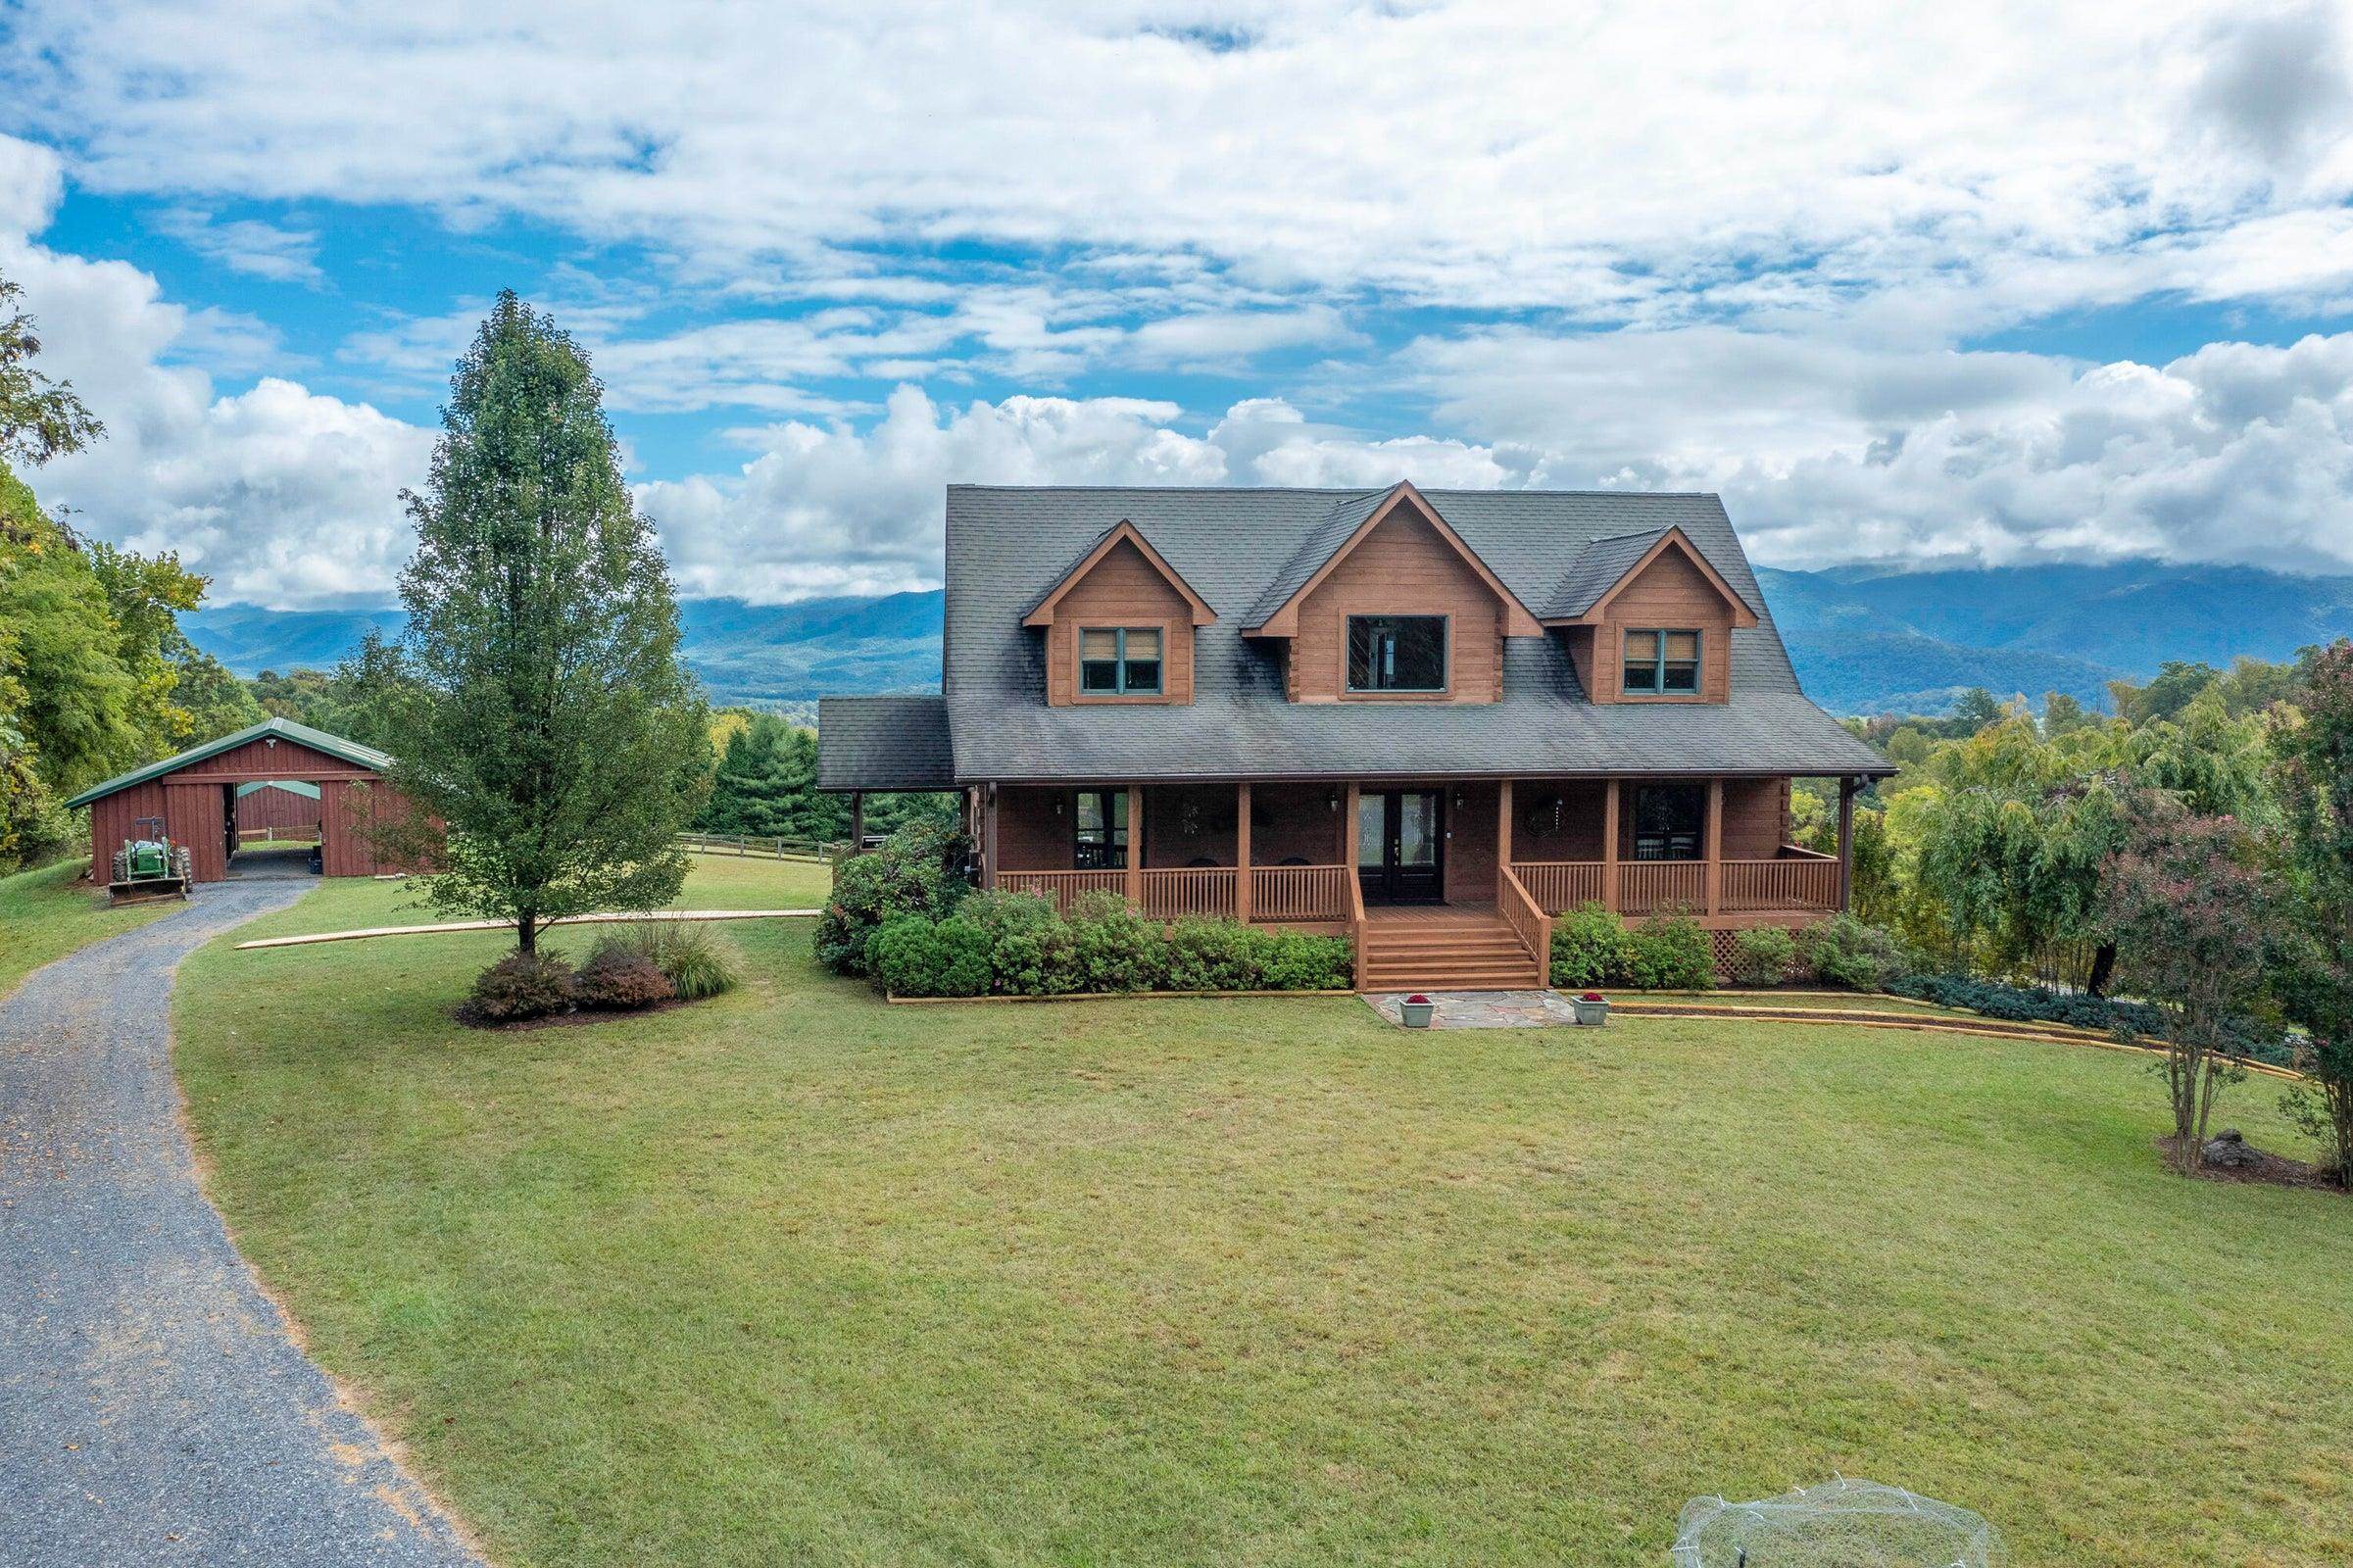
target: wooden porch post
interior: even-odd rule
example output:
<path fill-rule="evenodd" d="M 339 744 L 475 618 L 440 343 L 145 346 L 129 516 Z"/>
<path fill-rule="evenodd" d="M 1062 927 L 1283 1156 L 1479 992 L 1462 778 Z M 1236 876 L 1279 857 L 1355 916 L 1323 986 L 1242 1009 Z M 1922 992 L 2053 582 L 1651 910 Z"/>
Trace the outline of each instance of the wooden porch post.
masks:
<path fill-rule="evenodd" d="M 1251 785 L 1246 781 L 1237 785 L 1236 874 L 1234 906 L 1237 921 L 1246 924 L 1250 922 L 1252 910 L 1251 833 Z"/>
<path fill-rule="evenodd" d="M 1851 898 L 1853 804 L 1857 781 L 1852 775 L 1839 778 L 1838 824 L 1838 906 L 1843 913 L 1851 908 Z"/>
<path fill-rule="evenodd" d="M 1126 790 L 1127 836 L 1125 897 L 1132 906 L 1141 908 L 1143 905 L 1144 823 L 1143 792 L 1140 785 L 1132 784 Z"/>
<path fill-rule="evenodd" d="M 1620 781 L 1612 776 L 1606 782 L 1604 800 L 1601 890 L 1603 906 L 1615 913 L 1620 910 L 1620 887 L 1618 850 L 1620 833 Z"/>
<path fill-rule="evenodd" d="M 1346 788 L 1339 833 L 1338 862 L 1353 874 L 1356 864 L 1355 850 L 1359 802 L 1359 785 L 1352 780 Z"/>
<path fill-rule="evenodd" d="M 998 841 L 998 789 L 994 782 L 981 786 L 980 799 L 982 860 L 982 887 L 993 890 L 998 884 L 999 859 Z"/>
<path fill-rule="evenodd" d="M 1508 777 L 1498 781 L 1497 808 L 1498 812 L 1497 845 L 1498 874 L 1509 869 L 1512 861 L 1512 849 L 1514 803 L 1514 781 Z M 1501 883 L 1498 878 L 1498 895 Z"/>
<path fill-rule="evenodd" d="M 1705 836 L 1706 844 L 1705 896 L 1706 911 L 1711 914 L 1719 912 L 1722 899 L 1723 854 L 1721 839 L 1723 815 L 1724 781 L 1718 777 L 1709 779 L 1707 787 Z"/>

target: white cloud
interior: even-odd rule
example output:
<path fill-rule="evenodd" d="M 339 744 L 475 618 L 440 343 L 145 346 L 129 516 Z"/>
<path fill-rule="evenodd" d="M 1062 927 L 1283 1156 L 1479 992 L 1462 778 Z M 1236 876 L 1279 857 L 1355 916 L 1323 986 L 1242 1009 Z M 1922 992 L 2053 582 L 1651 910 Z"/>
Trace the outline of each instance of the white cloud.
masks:
<path fill-rule="evenodd" d="M 1830 302 L 1905 289 L 2008 288 L 2020 274 L 2099 277 L 2084 262 L 2168 237 L 2195 289 L 2202 237 L 2295 212 L 2328 210 L 2353 193 L 2343 29 L 2328 5 L 1984 5 L 1892 11 L 1880 5 L 1666 3 L 1576 18 L 1510 0 L 1422 4 L 1032 3 L 908 10 L 868 0 L 763 11 L 703 0 L 670 5 L 421 1 L 393 13 L 155 0 L 33 0 L 0 57 L 19 120 L 73 146 L 77 175 L 104 189 L 426 204 L 468 221 L 501 211 L 662 248 L 699 275 L 757 286 L 777 271 L 857 278 L 877 245 L 977 242 L 1070 263 L 1104 257 L 1210 260 L 1240 286 L 1328 295 L 1367 290 L 1451 308 L 1504 306 L 1665 318 L 1771 297 L 1778 279 Z M 2343 287 L 2347 257 L 2281 257 L 2282 270 Z"/>
<path fill-rule="evenodd" d="M 59 459 L 27 475 L 45 504 L 74 509 L 77 526 L 138 550 L 178 552 L 184 564 L 215 578 L 214 599 L 288 607 L 385 600 L 410 542 L 396 493 L 424 476 L 432 434 L 360 405 L 315 394 L 288 380 L 265 379 L 240 395 L 218 396 L 208 370 L 180 361 L 198 357 L 214 364 L 267 354 L 275 339 L 256 322 L 216 311 L 192 312 L 164 300 L 154 277 L 123 263 L 87 260 L 43 248 L 19 230 L 0 229 L 0 272 L 21 284 L 43 332 L 43 369 L 68 378 L 107 427 L 105 438 L 83 453 Z M 50 209 L 8 183 L 8 169 L 40 171 L 10 138 L 0 137 L 0 213 L 27 214 L 44 223 Z"/>
<path fill-rule="evenodd" d="M 257 219 L 221 220 L 200 208 L 174 207 L 156 215 L 155 225 L 194 251 L 236 271 L 276 281 L 296 282 L 317 286 L 324 280 L 317 260 L 318 236 L 315 231 L 290 229 Z"/>

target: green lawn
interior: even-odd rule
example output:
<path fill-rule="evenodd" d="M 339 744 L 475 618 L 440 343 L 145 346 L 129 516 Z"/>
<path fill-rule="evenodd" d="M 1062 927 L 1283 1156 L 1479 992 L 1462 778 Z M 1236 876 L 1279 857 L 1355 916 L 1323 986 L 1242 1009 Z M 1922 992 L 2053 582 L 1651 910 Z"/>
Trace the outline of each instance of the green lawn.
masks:
<path fill-rule="evenodd" d="M 175 899 L 109 908 L 105 892 L 78 881 L 87 863 L 80 858 L 0 878 L 0 997 L 6 997 L 30 972 L 88 944 L 128 930 L 181 906 Z"/>
<path fill-rule="evenodd" d="M 2321 1567 L 2353 1558 L 2353 1204 L 2325 1195 L 2180 1180 L 2156 1161 L 2162 1092 L 2141 1062 L 2100 1051 L 1884 1031 L 1622 1017 L 1608 1030 L 1404 1034 L 1348 999 L 895 1008 L 812 966 L 808 921 L 732 926 L 757 978 L 733 996 L 641 1019 L 506 1035 L 462 1031 L 444 1013 L 497 944 L 475 936 L 195 956 L 182 971 L 179 1066 L 216 1197 L 322 1361 L 366 1390 L 427 1478 L 508 1564 L 1659 1564 L 1688 1496 L 1766 1494 L 1838 1473 L 1895 1482 L 1983 1509 L 2026 1565 Z M 2271 1147 L 2292 1147 L 2266 1084 L 2243 1087 L 2223 1113 Z M 330 887 L 253 931 L 318 929 Z"/>

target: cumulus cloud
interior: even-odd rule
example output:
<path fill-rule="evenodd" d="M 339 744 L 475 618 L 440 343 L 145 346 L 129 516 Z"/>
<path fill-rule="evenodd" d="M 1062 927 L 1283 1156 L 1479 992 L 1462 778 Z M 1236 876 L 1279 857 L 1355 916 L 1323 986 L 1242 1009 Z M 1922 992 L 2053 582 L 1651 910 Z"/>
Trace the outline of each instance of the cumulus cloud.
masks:
<path fill-rule="evenodd" d="M 72 145 L 79 174 L 104 189 L 428 204 L 462 218 L 502 211 L 663 249 L 701 275 L 752 279 L 777 261 L 855 277 L 879 243 L 979 244 L 1069 262 L 1106 255 L 1209 260 L 1246 287 L 1385 294 L 1439 305 L 1554 309 L 1657 321 L 1758 297 L 1757 275 L 1789 274 L 1834 295 L 2008 279 L 2160 236 L 2194 237 L 2353 195 L 2353 147 L 2341 133 L 2346 39 L 2329 11 L 2164 0 L 2119 7 L 1653 4 L 1577 20 L 1512 1 L 1067 6 L 1056 0 L 947 9 L 861 3 L 759 11 L 703 0 L 662 7 L 530 0 L 497 9 L 433 0 L 384 13 L 158 0 L 31 0 L 0 49 L 18 122 Z"/>
<path fill-rule="evenodd" d="M 221 312 L 189 310 L 165 300 L 153 276 L 125 264 L 60 254 L 31 241 L 25 229 L 45 223 L 56 197 L 38 195 L 44 161 L 24 155 L 24 144 L 0 136 L 0 213 L 14 213 L 25 227 L 0 230 L 0 273 L 20 283 L 43 332 L 43 368 L 69 378 L 108 430 L 92 449 L 54 461 L 30 476 L 44 502 L 75 511 L 78 526 L 142 551 L 177 551 L 184 564 L 215 578 L 213 598 L 284 607 L 383 602 L 409 544 L 396 493 L 423 477 L 431 434 L 381 414 L 271 377 L 235 396 L 218 395 L 210 371 L 190 359 L 221 361 L 265 356 L 275 340 L 264 327 Z M 10 182 L 10 170 L 34 176 L 35 198 Z"/>

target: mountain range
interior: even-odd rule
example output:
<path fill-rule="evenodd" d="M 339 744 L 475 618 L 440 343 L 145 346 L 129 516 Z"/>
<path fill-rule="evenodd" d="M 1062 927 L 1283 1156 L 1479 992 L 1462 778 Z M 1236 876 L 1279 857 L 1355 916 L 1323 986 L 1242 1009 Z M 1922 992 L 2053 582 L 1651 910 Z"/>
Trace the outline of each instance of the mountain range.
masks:
<path fill-rule="evenodd" d="M 2226 664 L 2240 655 L 2283 661 L 2303 646 L 2353 633 L 2353 576 L 2296 576 L 2245 567 L 2186 566 L 2144 563 L 1914 571 L 1861 565 L 1801 572 L 1760 567 L 1758 576 L 1808 694 L 1833 712 L 1943 711 L 1961 691 L 1982 686 L 2001 697 L 2063 692 L 2103 707 L 2109 679 L 2145 679 L 2170 660 Z M 803 711 L 817 695 L 929 690 L 937 688 L 943 595 L 934 591 L 764 606 L 727 599 L 688 600 L 681 605 L 684 654 L 715 700 Z M 278 612 L 232 606 L 187 612 L 180 618 L 192 641 L 239 674 L 332 665 L 371 629 L 391 633 L 402 621 L 398 611 Z"/>

